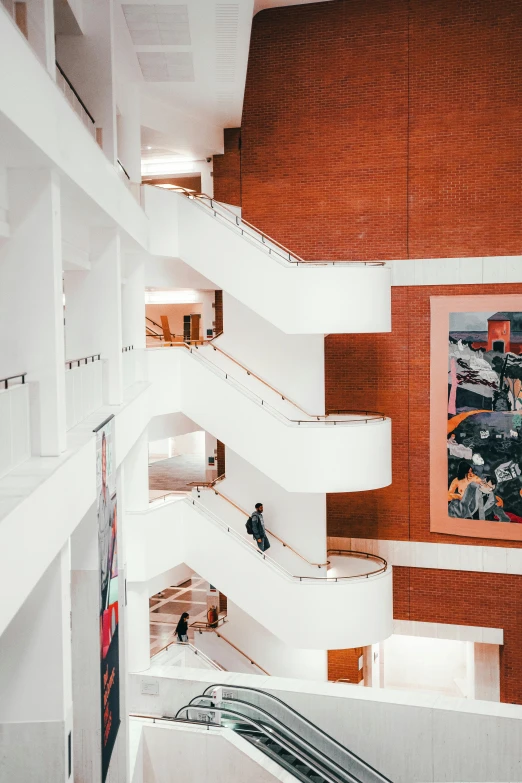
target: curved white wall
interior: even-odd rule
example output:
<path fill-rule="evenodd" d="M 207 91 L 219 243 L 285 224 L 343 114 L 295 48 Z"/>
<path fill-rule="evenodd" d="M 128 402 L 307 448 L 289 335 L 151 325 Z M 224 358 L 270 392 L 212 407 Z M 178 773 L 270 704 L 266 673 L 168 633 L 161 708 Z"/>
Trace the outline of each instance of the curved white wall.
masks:
<path fill-rule="evenodd" d="M 182 348 L 148 349 L 149 367 L 149 380 L 154 384 L 152 416 L 181 411 L 289 492 L 347 492 L 380 488 L 391 483 L 391 423 L 389 419 L 371 420 L 337 425 L 323 422 L 298 424 L 285 422 L 238 388 L 214 371 L 194 353 Z"/>
<path fill-rule="evenodd" d="M 128 535 L 135 531 L 139 538 L 138 547 L 147 549 L 142 558 L 143 568 L 140 575 L 144 580 L 153 578 L 155 569 L 163 571 L 168 560 L 169 567 L 184 562 L 212 584 L 216 584 L 240 608 L 289 646 L 304 649 L 334 649 L 364 646 L 387 638 L 392 632 L 392 573 L 390 567 L 384 573 L 366 578 L 344 580 L 336 583 L 302 582 L 288 577 L 271 565 L 253 548 L 244 546 L 237 537 L 227 533 L 188 499 L 157 506 L 136 515 Z M 171 542 L 172 546 L 157 547 L 158 540 Z M 319 629 L 315 618 L 320 618 Z M 149 535 L 152 528 L 156 535 Z"/>
<path fill-rule="evenodd" d="M 178 257 L 286 334 L 312 334 L 386 332 L 391 330 L 391 271 L 386 267 L 360 264 L 317 266 L 311 264 L 285 265 L 259 243 L 242 236 L 240 230 L 226 224 L 198 202 L 181 195 L 145 185 L 144 190 L 145 208 L 150 221 L 150 251 L 166 256 Z"/>

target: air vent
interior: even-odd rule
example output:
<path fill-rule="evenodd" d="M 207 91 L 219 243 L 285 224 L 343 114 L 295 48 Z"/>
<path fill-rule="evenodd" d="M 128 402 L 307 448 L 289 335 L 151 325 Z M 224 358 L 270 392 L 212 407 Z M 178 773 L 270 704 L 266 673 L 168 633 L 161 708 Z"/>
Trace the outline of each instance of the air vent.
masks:
<path fill-rule="evenodd" d="M 191 45 L 191 40 L 187 5 L 136 5 L 124 4 L 122 7 L 133 43 L 137 45 Z"/>
<path fill-rule="evenodd" d="M 191 52 L 136 52 L 145 81 L 154 82 L 194 82 L 194 74 L 193 57 Z"/>
<path fill-rule="evenodd" d="M 216 6 L 216 81 L 221 83 L 235 81 L 236 75 L 237 43 L 239 16 L 239 5 L 236 3 L 218 3 Z"/>

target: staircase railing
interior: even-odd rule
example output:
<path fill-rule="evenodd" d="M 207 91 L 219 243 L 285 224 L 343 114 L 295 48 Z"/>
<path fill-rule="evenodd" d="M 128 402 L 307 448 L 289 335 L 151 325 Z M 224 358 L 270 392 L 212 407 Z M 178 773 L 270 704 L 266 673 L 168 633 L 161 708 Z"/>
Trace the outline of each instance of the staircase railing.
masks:
<path fill-rule="evenodd" d="M 221 639 L 225 642 L 232 648 L 236 651 L 252 665 L 256 667 L 266 675 L 271 677 L 270 673 L 259 664 L 250 656 L 216 630 L 217 629 L 212 628 L 208 628 L 207 632 L 211 632 L 215 633 L 217 637 Z M 204 633 L 203 629 L 199 628 L 198 630 L 199 634 Z"/>
<path fill-rule="evenodd" d="M 310 418 L 304 419 L 291 419 L 258 394 L 239 381 L 227 371 L 215 364 L 203 354 L 196 354 L 202 345 L 212 344 L 214 349 L 213 341 L 221 335 L 217 335 L 213 339 L 188 342 L 166 343 L 172 347 L 178 347 L 187 349 L 197 359 L 208 366 L 213 372 L 232 384 L 244 394 L 289 426 L 308 426 L 320 423 L 335 426 L 343 426 L 380 421 L 385 421 L 386 417 L 379 413 L 367 411 L 346 411 L 342 415 L 350 418 L 334 419 L 329 414 L 311 415 L 279 391 L 253 373 L 238 361 L 233 359 L 221 349 L 217 349 L 243 369 L 247 374 L 255 377 L 284 400 L 288 402 Z"/>
<path fill-rule="evenodd" d="M 213 660 L 203 652 L 189 642 L 171 641 L 163 647 L 158 650 L 154 655 L 153 658 L 160 654 L 160 653 L 168 650 L 171 646 L 189 649 L 195 654 L 202 658 L 205 662 L 209 664 L 211 668 L 221 671 L 227 671 L 220 664 Z"/>
<path fill-rule="evenodd" d="M 249 551 L 255 556 L 260 556 L 275 570 L 288 579 L 303 582 L 317 582 L 321 584 L 331 584 L 354 579 L 366 579 L 374 577 L 386 571 L 388 567 L 387 560 L 377 555 L 351 550 L 343 550 L 343 556 L 354 557 L 367 560 L 371 559 L 382 564 L 380 568 L 362 573 L 331 577 L 327 576 L 294 575 L 272 557 L 258 549 L 257 545 L 249 541 L 233 527 L 228 524 L 198 499 L 193 497 L 180 502 L 188 502 L 197 509 L 215 525 L 234 538 L 238 543 Z"/>
<path fill-rule="evenodd" d="M 223 203 L 204 193 L 198 193 L 178 186 L 170 189 L 193 201 L 212 213 L 214 217 L 223 219 L 231 228 L 237 229 L 244 236 L 259 243 L 268 253 L 282 259 L 285 264 L 295 265 L 332 266 L 360 265 L 369 266 L 385 266 L 384 261 L 308 261 L 294 253 L 282 244 L 232 211 Z"/>
<path fill-rule="evenodd" d="M 194 486 L 198 491 L 200 487 L 210 488 L 215 494 L 223 499 L 229 504 L 244 515 L 247 520 L 250 515 L 249 513 L 216 488 L 216 484 L 225 479 L 227 474 L 223 474 L 211 482 L 195 482 L 189 485 Z M 310 561 L 280 537 L 267 527 L 266 530 L 272 537 L 280 542 L 283 546 L 293 552 L 298 557 L 309 565 L 320 569 L 325 568 L 329 565 L 329 561 L 322 563 L 316 563 Z"/>

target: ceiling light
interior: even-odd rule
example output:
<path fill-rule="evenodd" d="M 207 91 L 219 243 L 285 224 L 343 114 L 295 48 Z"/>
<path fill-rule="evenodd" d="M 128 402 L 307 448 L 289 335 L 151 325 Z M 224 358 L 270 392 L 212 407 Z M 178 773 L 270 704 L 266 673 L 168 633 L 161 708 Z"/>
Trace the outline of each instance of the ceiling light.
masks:
<path fill-rule="evenodd" d="M 202 297 L 201 292 L 193 289 L 180 289 L 182 290 L 158 291 L 149 291 L 145 292 L 145 304 L 194 304 L 202 301 Z"/>

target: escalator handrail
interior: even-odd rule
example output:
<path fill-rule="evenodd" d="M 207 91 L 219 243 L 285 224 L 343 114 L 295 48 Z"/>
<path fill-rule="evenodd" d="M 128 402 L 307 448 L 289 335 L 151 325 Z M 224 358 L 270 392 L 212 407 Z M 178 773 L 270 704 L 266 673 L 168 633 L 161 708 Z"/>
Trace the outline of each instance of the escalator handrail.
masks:
<path fill-rule="evenodd" d="M 294 748 L 291 742 L 280 737 L 278 733 L 271 727 L 233 710 L 220 708 L 202 706 L 200 710 L 211 710 L 220 714 L 226 713 L 228 715 L 240 719 L 241 722 L 251 725 L 266 736 L 273 738 L 308 766 L 315 772 L 331 783 L 339 783 L 339 779 L 333 778 L 323 770 L 317 767 L 317 764 L 307 759 L 305 755 Z M 186 722 L 195 723 L 199 725 L 208 725 L 207 722 L 201 721 L 202 722 L 177 717 L 183 712 L 192 709 L 198 708 L 190 704 L 183 707 L 178 711 L 174 720 L 182 723 Z M 360 780 L 349 772 L 339 767 L 339 771 L 348 779 L 348 783 L 361 783 Z M 300 738 L 305 746 L 309 747 L 311 751 L 316 751 L 310 743 L 303 738 Z"/>
<path fill-rule="evenodd" d="M 235 690 L 243 690 L 261 694 L 277 702 L 294 714 L 304 722 L 318 732 L 343 751 L 358 761 L 382 779 L 386 783 L 393 783 L 389 779 L 377 770 L 371 765 L 352 751 L 347 748 L 334 738 L 281 699 L 261 689 L 238 685 L 216 683 L 206 688 L 203 694 L 205 697 L 208 691 L 217 687 L 227 688 Z"/>
<path fill-rule="evenodd" d="M 320 758 L 319 760 L 335 768 L 332 772 L 339 772 L 358 781 L 360 780 L 354 776 L 354 772 L 345 769 L 335 761 L 331 759 L 322 751 L 305 738 L 298 734 L 292 729 L 287 726 L 278 719 L 262 708 L 244 701 L 237 699 L 232 700 L 225 700 L 230 702 L 244 705 L 248 707 L 252 710 L 260 713 L 268 719 L 276 724 L 274 728 L 268 723 L 268 728 L 273 729 L 276 733 L 279 729 L 291 735 L 290 741 L 294 738 L 299 742 L 303 743 L 307 749 Z M 197 696 L 192 698 L 187 707 L 191 707 L 196 708 L 200 706 L 193 703 L 198 699 L 206 699 L 211 701 L 211 697 L 207 696 Z M 215 709 L 210 704 L 208 709 Z M 267 725 L 262 723 L 262 718 L 260 718 L 262 725 Z M 256 720 L 256 718 L 251 718 L 251 720 Z M 244 713 L 238 713 L 240 716 Z M 227 709 L 225 708 L 216 708 L 219 709 Z"/>

